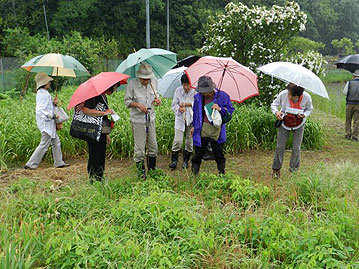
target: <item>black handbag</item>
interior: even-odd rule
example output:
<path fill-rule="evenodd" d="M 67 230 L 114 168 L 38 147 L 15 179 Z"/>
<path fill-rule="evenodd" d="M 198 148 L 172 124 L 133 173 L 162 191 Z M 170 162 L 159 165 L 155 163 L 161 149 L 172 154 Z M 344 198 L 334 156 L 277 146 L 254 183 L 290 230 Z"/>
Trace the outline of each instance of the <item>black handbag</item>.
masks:
<path fill-rule="evenodd" d="M 231 112 L 230 114 L 227 110 L 224 116 L 222 116 L 222 124 L 228 123 L 231 119 L 232 117 Z"/>
<path fill-rule="evenodd" d="M 94 117 L 86 115 L 81 111 L 79 112 L 75 111 L 73 119 L 71 124 L 70 131 L 70 135 L 75 138 L 81 139 L 90 142 L 98 142 L 100 139 L 101 134 L 102 130 L 102 123 L 103 117 Z"/>

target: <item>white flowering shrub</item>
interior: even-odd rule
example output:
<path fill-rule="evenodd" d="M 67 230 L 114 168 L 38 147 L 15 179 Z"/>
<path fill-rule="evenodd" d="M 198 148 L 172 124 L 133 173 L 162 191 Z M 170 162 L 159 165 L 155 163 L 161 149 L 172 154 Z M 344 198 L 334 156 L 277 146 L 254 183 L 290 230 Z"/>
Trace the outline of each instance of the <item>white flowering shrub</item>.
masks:
<path fill-rule="evenodd" d="M 290 55 L 286 57 L 285 61 L 292 62 L 303 66 L 307 68 L 313 72 L 314 73 L 320 76 L 325 76 L 325 65 L 328 63 L 323 56 L 323 55 L 318 52 L 314 51 L 309 51 L 305 53 L 298 53 Z"/>
<path fill-rule="evenodd" d="M 210 19 L 210 23 L 206 32 L 204 45 L 201 49 L 202 53 L 216 56 L 231 57 L 252 70 L 257 73 L 260 92 L 260 96 L 254 98 L 262 104 L 269 104 L 277 93 L 283 88 L 284 84 L 272 79 L 256 70 L 257 67 L 275 61 L 282 61 L 288 58 L 287 53 L 287 48 L 291 39 L 301 31 L 305 31 L 305 25 L 307 17 L 305 13 L 301 11 L 299 5 L 294 2 L 287 2 L 286 6 L 279 6 L 275 5 L 269 9 L 265 7 L 255 6 L 250 8 L 241 3 L 229 3 L 226 7 L 224 13 L 218 14 Z M 313 60 L 304 62 L 316 66 L 312 69 L 316 71 L 319 65 Z M 295 58 L 298 63 L 300 58 Z M 311 59 L 318 59 L 313 56 Z"/>

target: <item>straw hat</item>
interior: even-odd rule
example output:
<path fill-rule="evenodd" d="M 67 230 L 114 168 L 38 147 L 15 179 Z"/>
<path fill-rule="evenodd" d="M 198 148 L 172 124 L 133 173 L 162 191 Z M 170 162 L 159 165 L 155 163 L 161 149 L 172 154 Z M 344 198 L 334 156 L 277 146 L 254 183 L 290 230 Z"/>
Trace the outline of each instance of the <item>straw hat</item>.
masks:
<path fill-rule="evenodd" d="M 148 79 L 154 78 L 154 75 L 152 70 L 152 66 L 146 63 L 141 63 L 137 72 L 136 70 L 136 76 L 137 78 Z"/>
<path fill-rule="evenodd" d="M 214 82 L 213 82 L 211 77 L 207 76 L 201 76 L 198 81 L 198 85 L 196 89 L 197 92 L 201 93 L 212 92 L 215 88 L 216 86 Z"/>
<path fill-rule="evenodd" d="M 46 73 L 40 72 L 35 76 L 36 88 L 37 89 L 38 89 L 42 86 L 46 85 L 48 82 L 53 81 L 53 78 L 49 76 Z"/>
<path fill-rule="evenodd" d="M 355 70 L 355 72 L 353 74 L 353 76 L 359 77 L 359 69 Z"/>

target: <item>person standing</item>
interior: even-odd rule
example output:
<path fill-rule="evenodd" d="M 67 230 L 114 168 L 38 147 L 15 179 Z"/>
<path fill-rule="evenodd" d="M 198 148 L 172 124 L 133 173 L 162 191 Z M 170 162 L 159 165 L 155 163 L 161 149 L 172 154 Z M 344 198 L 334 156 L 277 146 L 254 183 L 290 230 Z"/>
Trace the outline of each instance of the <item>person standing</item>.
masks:
<path fill-rule="evenodd" d="M 173 143 L 172 148 L 172 161 L 169 167 L 174 170 L 177 166 L 178 161 L 179 153 L 182 147 L 183 141 L 183 137 L 185 134 L 185 148 L 183 152 L 183 164 L 182 168 L 186 169 L 189 166 L 188 163 L 193 150 L 193 140 L 191 136 L 190 132 L 192 128 L 193 112 L 192 105 L 193 107 L 194 96 L 197 92 L 193 89 L 191 89 L 189 81 L 187 75 L 183 74 L 181 78 L 181 86 L 176 89 L 172 103 L 172 109 L 175 114 L 175 134 Z"/>
<path fill-rule="evenodd" d="M 219 174 L 225 174 L 225 164 L 226 160 L 223 152 L 226 139 L 226 124 L 223 124 L 219 127 L 214 126 L 209 120 L 206 113 L 204 111 L 204 106 L 213 103 L 211 107 L 212 109 L 216 109 L 221 115 L 223 119 L 229 112 L 231 116 L 234 110 L 228 94 L 220 90 L 216 89 L 216 85 L 212 81 L 211 77 L 207 76 L 201 76 L 198 81 L 198 85 L 196 89 L 198 93 L 194 96 L 193 115 L 193 126 L 191 130 L 191 134 L 193 138 L 193 143 L 195 147 L 195 154 L 192 160 L 192 173 L 196 176 L 199 172 L 201 163 L 208 144 L 210 143 L 213 151 Z"/>
<path fill-rule="evenodd" d="M 106 90 L 103 94 L 89 99 L 75 107 L 76 110 L 82 110 L 83 114 L 93 117 L 102 117 L 102 124 L 101 133 L 99 141 L 87 141 L 89 157 L 88 162 L 87 169 L 90 181 L 92 184 L 94 180 L 98 181 L 102 181 L 103 179 L 105 169 L 106 149 L 106 145 L 111 143 L 110 133 L 111 131 L 111 123 L 107 116 L 114 113 L 108 106 L 107 98 L 106 95 L 111 95 L 116 89 L 120 85 L 116 84 Z"/>
<path fill-rule="evenodd" d="M 54 167 L 59 168 L 70 166 L 64 162 L 63 159 L 60 140 L 56 132 L 56 125 L 55 120 L 57 117 L 54 112 L 54 107 L 58 102 L 57 96 L 53 101 L 51 95 L 49 92 L 53 78 L 49 77 L 46 73 L 40 72 L 35 77 L 36 87 L 37 91 L 36 98 L 36 120 L 38 128 L 41 133 L 41 138 L 40 143 L 24 167 L 24 169 L 36 169 L 41 161 L 44 155 L 47 151 L 51 143 L 52 147 L 52 153 L 54 161 Z"/>
<path fill-rule="evenodd" d="M 127 85 L 124 101 L 126 106 L 130 109 L 130 118 L 134 139 L 134 159 L 138 172 L 138 177 L 144 179 L 146 178 L 145 164 L 144 161 L 146 153 L 146 145 L 147 143 L 148 155 L 148 162 L 147 164 L 148 170 L 154 170 L 156 166 L 156 159 L 158 151 L 155 126 L 155 111 L 154 106 L 158 106 L 162 103 L 158 96 L 157 90 L 158 86 L 157 80 L 154 75 L 151 66 L 146 63 L 141 63 L 139 69 L 136 73 L 136 78 L 132 79 Z"/>
<path fill-rule="evenodd" d="M 345 138 L 353 141 L 358 142 L 359 122 L 359 69 L 353 73 L 353 79 L 347 82 L 345 87 L 343 93 L 346 97 L 346 114 L 345 131 L 346 133 Z M 353 131 L 352 128 L 352 121 L 353 123 Z"/>
<path fill-rule="evenodd" d="M 307 117 L 310 115 L 313 109 L 311 96 L 301 87 L 291 83 L 289 83 L 286 90 L 280 92 L 271 105 L 271 110 L 278 120 L 282 121 L 281 125 L 278 127 L 277 136 L 277 143 L 272 168 L 272 177 L 280 177 L 280 170 L 282 166 L 284 153 L 288 137 L 290 132 L 293 132 L 293 147 L 290 162 L 290 166 L 289 171 L 292 172 L 299 170 L 301 145 L 303 137 L 304 129 Z M 286 112 L 291 110 L 289 109 L 297 109 L 302 112 L 299 114 L 291 114 Z"/>

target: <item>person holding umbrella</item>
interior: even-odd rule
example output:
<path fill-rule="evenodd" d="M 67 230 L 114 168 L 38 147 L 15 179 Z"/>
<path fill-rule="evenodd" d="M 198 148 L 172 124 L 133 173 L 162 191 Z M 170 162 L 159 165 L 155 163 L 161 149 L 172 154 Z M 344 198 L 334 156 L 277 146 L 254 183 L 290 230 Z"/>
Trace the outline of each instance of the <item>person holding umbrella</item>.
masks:
<path fill-rule="evenodd" d="M 106 95 L 111 95 L 119 87 L 119 83 L 110 87 L 101 94 L 97 96 L 91 98 L 75 106 L 75 109 L 78 111 L 82 110 L 83 114 L 93 117 L 102 117 L 102 128 L 100 137 L 99 141 L 93 141 L 87 140 L 89 157 L 87 169 L 91 184 L 94 180 L 101 181 L 103 180 L 103 177 L 105 168 L 106 150 L 106 145 L 111 143 L 110 135 L 111 123 L 107 116 L 114 114 L 114 111 L 109 108 Z"/>
<path fill-rule="evenodd" d="M 70 166 L 64 162 L 63 159 L 60 140 L 56 132 L 56 125 L 55 120 L 58 116 L 54 114 L 54 107 L 58 102 L 57 96 L 53 101 L 49 90 L 53 79 L 46 74 L 40 71 L 35 77 L 36 87 L 37 91 L 36 98 L 36 119 L 37 125 L 41 133 L 41 139 L 40 143 L 24 167 L 26 169 L 36 169 L 41 161 L 44 155 L 47 151 L 51 143 L 52 147 L 52 153 L 54 161 L 54 167 L 59 168 Z"/>
<path fill-rule="evenodd" d="M 174 170 L 177 166 L 179 153 L 182 147 L 184 133 L 185 135 L 185 148 L 183 152 L 183 164 L 182 168 L 188 168 L 188 163 L 193 150 L 193 141 L 190 132 L 192 128 L 193 112 L 192 108 L 194 99 L 196 92 L 194 89 L 191 89 L 187 75 L 183 74 L 181 78 L 181 86 L 176 89 L 172 103 L 172 109 L 175 114 L 175 135 L 172 147 L 172 161 L 169 167 Z"/>
<path fill-rule="evenodd" d="M 201 76 L 198 80 L 197 88 L 196 89 L 198 93 L 194 96 L 193 115 L 193 126 L 191 130 L 191 134 L 193 138 L 193 143 L 195 147 L 195 154 L 192 160 L 192 173 L 196 176 L 199 172 L 201 163 L 208 144 L 210 143 L 214 154 L 217 165 L 217 168 L 220 174 L 225 174 L 225 164 L 226 160 L 224 156 L 223 147 L 226 140 L 226 124 L 223 124 L 219 127 L 213 125 L 204 111 L 204 106 L 209 105 L 211 109 L 219 111 L 222 117 L 225 117 L 229 112 L 230 116 L 234 110 L 229 95 L 223 91 L 216 89 L 216 86 L 213 82 L 211 77 L 207 76 Z"/>
<path fill-rule="evenodd" d="M 345 131 L 346 133 L 345 138 L 353 141 L 358 142 L 359 122 L 359 69 L 353 73 L 353 79 L 347 82 L 345 87 L 343 93 L 346 97 L 346 114 Z M 352 128 L 352 120 L 353 122 L 353 131 Z"/>
<path fill-rule="evenodd" d="M 303 88 L 292 83 L 289 83 L 286 90 L 282 91 L 271 104 L 271 109 L 280 124 L 277 134 L 277 144 L 272 167 L 273 170 L 272 177 L 280 178 L 280 170 L 282 166 L 284 153 L 287 140 L 290 132 L 293 131 L 293 146 L 290 163 L 289 171 L 292 172 L 299 170 L 300 160 L 300 153 L 306 119 L 311 113 L 313 109 L 312 101 L 311 97 Z"/>
<path fill-rule="evenodd" d="M 147 164 L 148 170 L 154 170 L 156 166 L 156 158 L 158 150 L 155 127 L 155 111 L 154 106 L 159 106 L 162 101 L 158 98 L 157 89 L 158 87 L 157 80 L 154 75 L 152 70 L 152 66 L 144 62 L 139 65 L 139 69 L 136 73 L 136 78 L 131 80 L 127 85 L 124 101 L 126 106 L 130 109 L 130 120 L 132 127 L 134 139 L 134 160 L 136 163 L 139 178 L 145 179 L 146 177 L 145 165 L 144 160 L 146 152 L 146 143 L 147 145 L 148 155 L 148 160 Z"/>

